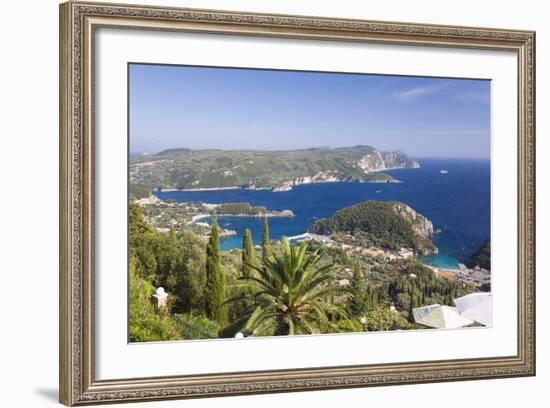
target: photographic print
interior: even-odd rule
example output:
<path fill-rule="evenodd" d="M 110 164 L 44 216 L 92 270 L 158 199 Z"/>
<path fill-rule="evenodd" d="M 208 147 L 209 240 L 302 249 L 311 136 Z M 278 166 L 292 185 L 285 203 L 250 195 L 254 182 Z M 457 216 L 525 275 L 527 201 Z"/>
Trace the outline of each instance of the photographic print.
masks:
<path fill-rule="evenodd" d="M 491 327 L 491 80 L 377 75 L 360 73 L 320 72 L 128 63 L 129 185 L 128 190 L 129 342 L 209 340 L 235 338 L 408 330 L 460 329 Z"/>
<path fill-rule="evenodd" d="M 535 31 L 425 24 L 136 5 L 110 5 L 73 1 L 60 5 L 59 294 L 59 398 L 66 405 L 195 398 L 531 376 L 535 375 L 535 192 Z"/>

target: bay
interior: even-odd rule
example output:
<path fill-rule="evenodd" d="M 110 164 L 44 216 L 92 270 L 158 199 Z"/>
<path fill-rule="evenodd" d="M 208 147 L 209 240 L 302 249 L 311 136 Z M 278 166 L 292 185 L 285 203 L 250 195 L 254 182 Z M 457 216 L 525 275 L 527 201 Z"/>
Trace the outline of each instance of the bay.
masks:
<path fill-rule="evenodd" d="M 490 234 L 490 160 L 465 159 L 417 159 L 422 167 L 415 169 L 400 169 L 386 171 L 403 183 L 347 183 L 343 182 L 306 184 L 298 186 L 287 192 L 272 192 L 268 190 L 248 190 L 242 189 L 210 191 L 172 191 L 154 193 L 161 199 L 172 199 L 178 202 L 224 203 L 233 202 L 247 202 L 254 206 L 261 205 L 271 210 L 291 209 L 294 213 L 294 218 L 269 218 L 270 235 L 273 240 L 304 233 L 315 220 L 329 216 L 339 209 L 367 200 L 401 201 L 427 217 L 433 222 L 435 228 L 442 231 L 432 239 L 439 250 L 438 256 L 422 258 L 423 262 L 446 268 L 456 268 L 463 259 L 477 249 Z M 262 219 L 245 217 L 219 217 L 218 222 L 223 228 L 235 230 L 237 235 L 223 239 L 220 246 L 224 250 L 240 247 L 245 228 L 251 228 L 254 244 L 260 244 L 262 236 Z"/>

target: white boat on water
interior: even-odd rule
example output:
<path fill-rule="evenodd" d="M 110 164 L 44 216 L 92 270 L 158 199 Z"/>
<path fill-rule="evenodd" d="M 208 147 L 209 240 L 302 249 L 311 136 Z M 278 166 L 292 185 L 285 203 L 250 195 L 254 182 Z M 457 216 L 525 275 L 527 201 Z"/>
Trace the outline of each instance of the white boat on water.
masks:
<path fill-rule="evenodd" d="M 444 169 L 440 170 L 440 173 L 443 174 L 447 174 L 448 172 L 448 170 L 445 170 Z"/>

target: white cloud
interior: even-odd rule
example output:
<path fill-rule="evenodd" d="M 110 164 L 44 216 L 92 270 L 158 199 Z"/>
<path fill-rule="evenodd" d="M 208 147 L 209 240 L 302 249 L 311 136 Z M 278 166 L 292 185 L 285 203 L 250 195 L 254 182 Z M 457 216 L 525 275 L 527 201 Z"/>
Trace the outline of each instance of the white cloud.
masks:
<path fill-rule="evenodd" d="M 485 91 L 465 91 L 463 92 L 459 91 L 455 93 L 451 92 L 445 87 L 435 85 L 431 86 L 424 86 L 394 91 L 392 94 L 393 97 L 401 101 L 406 102 L 413 101 L 428 95 L 444 92 L 449 97 L 451 101 L 457 102 L 463 104 L 490 104 L 490 93 Z"/>
<path fill-rule="evenodd" d="M 405 102 L 417 99 L 423 96 L 439 92 L 441 88 L 438 86 L 426 86 L 422 87 L 418 87 L 405 90 L 398 91 L 394 91 L 392 95 L 396 98 L 400 100 Z"/>

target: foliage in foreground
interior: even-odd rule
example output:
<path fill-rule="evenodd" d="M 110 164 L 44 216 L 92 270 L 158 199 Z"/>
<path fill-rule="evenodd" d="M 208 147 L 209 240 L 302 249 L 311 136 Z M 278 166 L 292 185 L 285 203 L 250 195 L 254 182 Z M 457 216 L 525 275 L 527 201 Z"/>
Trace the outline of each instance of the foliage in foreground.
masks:
<path fill-rule="evenodd" d="M 261 267 L 253 266 L 256 274 L 240 278 L 252 286 L 251 295 L 245 295 L 246 299 L 250 301 L 250 305 L 246 313 L 235 322 L 234 327 L 241 327 L 241 331 L 247 335 L 286 335 L 320 333 L 329 331 L 334 327 L 334 319 L 345 317 L 344 307 L 332 302 L 339 289 L 330 282 L 332 278 L 331 272 L 337 267 L 333 263 L 321 267 L 317 265 L 321 257 L 318 251 L 308 252 L 308 244 L 290 245 L 287 240 L 283 238 L 283 252 L 263 261 Z M 242 300 L 243 296 L 237 296 L 233 301 Z"/>
<path fill-rule="evenodd" d="M 198 339 L 210 339 L 219 338 L 218 334 L 220 330 L 220 324 L 203 316 L 191 313 L 186 313 L 184 314 L 176 315 L 175 318 L 179 325 L 182 337 L 187 340 Z"/>
<path fill-rule="evenodd" d="M 364 330 L 367 331 L 386 331 L 393 330 L 410 329 L 413 325 L 397 312 L 387 308 L 377 308 L 366 313 L 363 320 Z"/>
<path fill-rule="evenodd" d="M 459 282 L 436 276 L 432 271 L 414 260 L 389 262 L 382 257 L 351 253 L 319 243 L 306 243 L 291 245 L 286 241 L 270 241 L 267 220 L 264 225 L 263 248 L 254 248 L 251 235 L 247 232 L 243 240 L 243 250 L 220 251 L 217 229 L 213 228 L 208 242 L 187 229 L 162 233 L 151 227 L 138 204 L 130 204 L 130 341 L 156 341 L 184 339 L 206 339 L 234 336 L 239 330 L 248 336 L 324 333 L 337 333 L 415 328 L 412 317 L 412 308 L 432 303 L 451 304 L 453 299 L 477 289 Z M 169 295 L 169 306 L 161 313 L 155 312 L 151 299 L 155 287 L 163 286 Z"/>
<path fill-rule="evenodd" d="M 130 342 L 159 341 L 176 340 L 180 339 L 181 335 L 176 321 L 170 316 L 163 314 L 157 314 L 151 301 L 151 297 L 155 290 L 152 284 L 141 278 L 139 278 L 131 268 L 130 270 L 129 311 L 129 336 Z"/>

